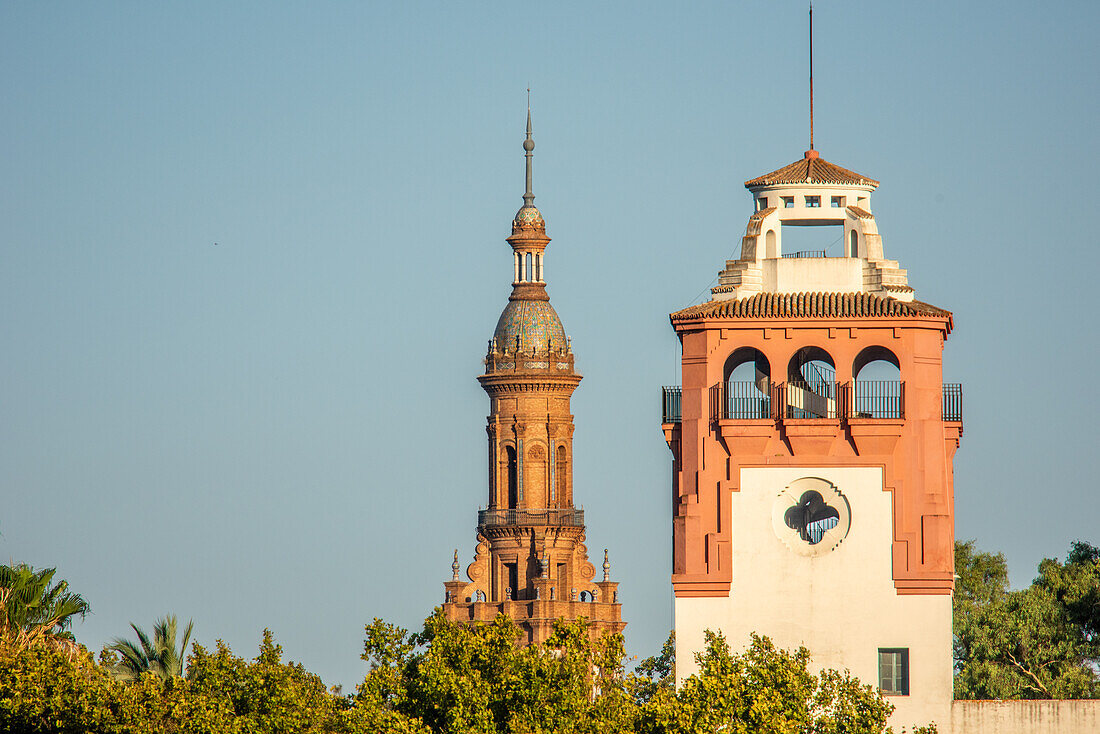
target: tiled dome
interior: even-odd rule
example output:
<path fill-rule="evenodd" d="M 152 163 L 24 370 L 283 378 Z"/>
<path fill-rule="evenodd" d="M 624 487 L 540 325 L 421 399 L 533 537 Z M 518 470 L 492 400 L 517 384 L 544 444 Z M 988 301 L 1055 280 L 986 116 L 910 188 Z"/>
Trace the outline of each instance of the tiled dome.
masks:
<path fill-rule="evenodd" d="M 499 318 L 494 334 L 498 348 L 514 349 L 516 345 L 516 337 L 519 336 L 519 346 L 522 351 L 529 351 L 533 348 L 541 352 L 551 346 L 555 348 L 564 347 L 566 343 L 566 336 L 562 322 L 548 301 L 540 300 L 516 300 L 509 302 Z"/>
<path fill-rule="evenodd" d="M 545 223 L 539 210 L 532 205 L 524 205 L 517 213 L 512 224 L 514 229 L 534 227 L 537 228 L 545 228 Z"/>

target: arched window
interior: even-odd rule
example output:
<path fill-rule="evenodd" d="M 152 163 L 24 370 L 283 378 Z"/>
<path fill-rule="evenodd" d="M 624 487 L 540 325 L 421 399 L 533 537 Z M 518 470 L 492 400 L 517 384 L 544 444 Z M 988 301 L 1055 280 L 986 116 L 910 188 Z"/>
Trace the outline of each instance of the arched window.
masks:
<path fill-rule="evenodd" d="M 506 454 L 507 476 L 507 498 L 508 508 L 513 509 L 518 508 L 518 478 L 516 452 L 513 447 L 509 446 L 505 448 Z"/>
<path fill-rule="evenodd" d="M 526 275 L 525 279 L 528 281 L 534 280 L 533 267 L 533 257 L 532 253 L 526 253 L 525 259 L 526 263 Z"/>
<path fill-rule="evenodd" d="M 901 380 L 899 359 L 890 349 L 880 346 L 872 346 L 864 349 L 858 354 L 853 364 L 853 389 L 851 415 L 858 418 L 904 418 L 904 384 Z"/>
<path fill-rule="evenodd" d="M 766 234 L 766 238 L 765 257 L 771 259 L 775 258 L 778 256 L 776 243 L 777 237 L 774 229 L 770 229 Z"/>
<path fill-rule="evenodd" d="M 830 355 L 824 350 L 818 347 L 804 347 L 793 355 L 788 365 L 786 400 L 787 418 L 837 418 L 837 386 L 835 376 L 835 363 Z"/>
<path fill-rule="evenodd" d="M 555 472 L 556 492 L 557 501 L 561 503 L 566 501 L 566 482 L 568 470 L 566 458 L 566 451 L 564 446 L 558 446 L 556 450 Z"/>
<path fill-rule="evenodd" d="M 770 390 L 770 363 L 763 353 L 753 348 L 744 347 L 734 351 L 726 360 L 723 371 L 724 376 L 723 393 L 720 406 L 720 417 L 724 419 L 766 419 L 771 417 Z"/>
<path fill-rule="evenodd" d="M 850 257 L 858 257 L 858 235 L 855 229 L 850 231 Z"/>

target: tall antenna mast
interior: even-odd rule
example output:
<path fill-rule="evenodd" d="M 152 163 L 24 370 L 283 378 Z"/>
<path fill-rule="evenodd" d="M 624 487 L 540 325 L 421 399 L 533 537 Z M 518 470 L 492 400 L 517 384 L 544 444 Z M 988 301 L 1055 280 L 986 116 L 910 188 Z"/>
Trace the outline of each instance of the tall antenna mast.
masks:
<path fill-rule="evenodd" d="M 809 103 L 810 125 L 810 150 L 814 150 L 814 117 L 813 72 L 813 35 L 812 12 L 812 0 L 809 4 Z"/>

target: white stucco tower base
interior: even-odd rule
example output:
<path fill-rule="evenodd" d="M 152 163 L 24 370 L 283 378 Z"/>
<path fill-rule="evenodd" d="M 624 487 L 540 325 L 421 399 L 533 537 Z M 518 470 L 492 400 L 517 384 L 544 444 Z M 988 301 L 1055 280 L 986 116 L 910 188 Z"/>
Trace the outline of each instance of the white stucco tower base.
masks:
<path fill-rule="evenodd" d="M 725 598 L 676 598 L 675 625 L 677 640 L 677 675 L 681 680 L 697 671 L 693 653 L 703 648 L 703 630 L 722 631 L 734 651 L 747 647 L 751 632 L 769 636 L 780 648 L 808 647 L 814 668 L 848 669 L 862 681 L 875 684 L 878 677 L 878 649 L 901 648 L 909 650 L 909 695 L 889 698 L 897 708 L 890 721 L 896 728 L 949 721 L 951 701 L 951 597 L 947 595 L 900 595 L 893 582 L 891 557 L 893 494 L 885 489 L 881 467 L 743 467 L 738 492 L 729 493 L 732 527 L 733 584 Z M 850 510 L 849 523 L 841 523 L 813 547 L 803 543 L 795 531 L 774 522 L 776 507 L 788 507 L 789 486 L 807 478 L 822 480 L 836 488 L 835 501 Z M 799 544 L 814 553 L 800 554 Z"/>

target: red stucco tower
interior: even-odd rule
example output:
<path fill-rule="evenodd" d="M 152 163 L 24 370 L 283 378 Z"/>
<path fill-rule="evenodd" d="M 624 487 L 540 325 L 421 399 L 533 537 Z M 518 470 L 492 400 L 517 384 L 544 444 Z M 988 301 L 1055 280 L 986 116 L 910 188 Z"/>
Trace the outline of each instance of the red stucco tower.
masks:
<path fill-rule="evenodd" d="M 670 314 L 682 347 L 682 388 L 665 388 L 663 429 L 673 455 L 673 576 L 678 675 L 691 674 L 705 629 L 722 630 L 733 645 L 746 645 L 750 631 L 768 635 L 784 647 L 807 645 L 816 665 L 849 670 L 893 696 L 895 726 L 947 720 L 951 696 L 951 603 L 954 535 L 952 462 L 962 430 L 959 386 L 942 384 L 942 349 L 953 325 L 950 312 L 916 300 L 905 270 L 885 256 L 869 198 L 879 182 L 824 160 L 812 149 L 796 162 L 745 183 L 754 203 L 737 260 L 727 261 L 709 301 Z M 827 227 L 822 250 L 791 252 L 782 247 L 785 227 Z"/>

